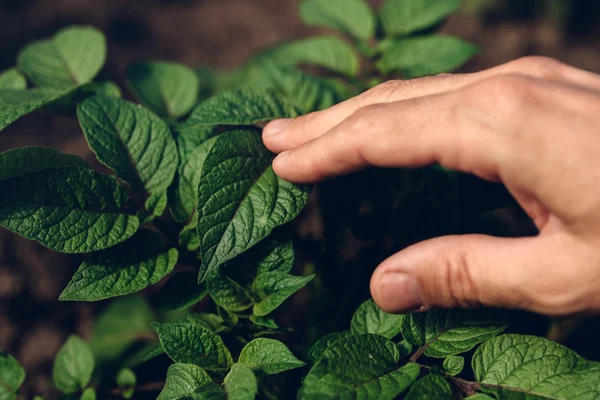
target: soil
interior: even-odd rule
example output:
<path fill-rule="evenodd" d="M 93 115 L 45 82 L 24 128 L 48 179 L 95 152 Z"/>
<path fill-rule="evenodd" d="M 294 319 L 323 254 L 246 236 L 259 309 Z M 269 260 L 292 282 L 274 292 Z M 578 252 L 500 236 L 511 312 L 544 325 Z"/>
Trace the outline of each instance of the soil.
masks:
<path fill-rule="evenodd" d="M 106 33 L 109 43 L 108 62 L 101 76 L 123 84 L 123 70 L 131 61 L 154 59 L 179 61 L 191 65 L 206 65 L 216 68 L 230 68 L 240 64 L 262 47 L 308 35 L 317 31 L 301 24 L 297 11 L 298 0 L 160 0 L 132 1 L 110 0 L 0 0 L 0 42 L 3 48 L 0 57 L 0 70 L 13 66 L 18 49 L 33 40 L 49 36 L 59 28 L 73 24 L 88 24 L 96 26 Z M 12 353 L 24 366 L 28 376 L 23 392 L 27 399 L 38 393 L 49 393 L 51 386 L 49 379 L 52 359 L 69 333 L 90 337 L 92 317 L 103 304 L 60 303 L 56 299 L 79 264 L 79 258 L 57 254 L 0 228 L 0 348 Z M 600 40 L 592 24 L 578 25 L 579 29 L 534 15 L 520 16 L 497 14 L 485 18 L 471 13 L 462 13 L 451 18 L 443 27 L 443 32 L 455 34 L 481 46 L 482 53 L 463 70 L 474 71 L 500 64 L 522 56 L 534 54 L 551 56 L 578 67 L 600 73 Z M 65 117 L 55 117 L 38 113 L 22 119 L 1 133 L 0 150 L 29 145 L 51 146 L 93 161 L 93 157 L 82 136 L 76 121 Z M 600 360 L 598 351 L 590 355 Z M 586 339 L 584 333 L 574 337 Z"/>

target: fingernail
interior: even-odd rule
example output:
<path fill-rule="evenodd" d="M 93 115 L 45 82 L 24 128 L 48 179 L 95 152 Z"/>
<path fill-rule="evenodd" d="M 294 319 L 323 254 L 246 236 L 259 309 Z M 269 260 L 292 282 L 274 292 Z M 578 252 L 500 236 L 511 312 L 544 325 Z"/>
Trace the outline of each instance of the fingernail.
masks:
<path fill-rule="evenodd" d="M 383 274 L 380 280 L 379 287 L 380 293 L 378 297 L 381 303 L 385 309 L 395 313 L 406 312 L 421 312 L 427 309 L 424 303 L 422 291 L 416 279 L 405 272 L 391 271 Z"/>
<path fill-rule="evenodd" d="M 266 137 L 273 136 L 281 132 L 291 123 L 292 119 L 277 119 L 279 120 L 274 120 L 269 123 L 264 129 L 262 134 Z"/>

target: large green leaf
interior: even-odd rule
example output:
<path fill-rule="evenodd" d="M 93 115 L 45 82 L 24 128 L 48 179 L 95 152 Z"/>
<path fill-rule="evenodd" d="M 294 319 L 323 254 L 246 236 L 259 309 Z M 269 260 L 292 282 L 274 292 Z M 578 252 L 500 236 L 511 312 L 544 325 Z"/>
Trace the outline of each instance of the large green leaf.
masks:
<path fill-rule="evenodd" d="M 169 128 L 167 124 L 151 112 L 121 99 L 102 96 L 95 96 L 79 104 L 77 111 L 79 121 L 91 148 L 101 162 L 116 172 L 120 178 L 129 183 L 133 189 L 146 194 L 148 199 L 146 206 L 151 215 L 157 216 L 161 215 L 166 205 L 167 190 L 171 184 L 177 169 L 178 157 L 176 145 Z"/>
<path fill-rule="evenodd" d="M 327 349 L 337 341 L 353 335 L 352 331 L 343 331 L 341 332 L 336 332 L 330 333 L 318 340 L 311 348 L 308 353 L 308 359 L 313 363 L 318 361 Z"/>
<path fill-rule="evenodd" d="M 20 72 L 15 68 L 10 68 L 10 69 L 0 72 L 0 90 L 24 90 L 27 88 L 27 84 L 26 80 Z"/>
<path fill-rule="evenodd" d="M 303 277 L 295 276 L 279 272 L 270 272 L 258 276 L 252 286 L 253 290 L 259 297 L 261 301 L 255 304 L 253 310 L 253 314 L 259 316 L 265 316 L 269 314 L 279 307 L 286 300 L 295 293 L 301 289 L 314 279 L 315 275 Z"/>
<path fill-rule="evenodd" d="M 158 233 L 144 229 L 139 231 L 129 240 L 112 248 L 96 254 L 82 264 L 60 296 L 60 300 L 77 301 L 94 301 L 134 293 L 159 282 L 162 278 L 172 271 L 178 259 L 178 252 L 175 248 L 165 249 L 161 237 Z"/>
<path fill-rule="evenodd" d="M 426 36 L 395 40 L 386 47 L 382 57 L 377 63 L 377 68 L 385 75 L 399 70 L 408 78 L 412 78 L 449 72 L 463 65 L 479 52 L 476 46 L 451 36 L 430 35 Z"/>
<path fill-rule="evenodd" d="M 279 45 L 267 50 L 260 57 L 273 61 L 281 65 L 294 66 L 302 65 L 306 64 L 320 67 L 349 76 L 356 76 L 360 71 L 360 60 L 358 55 L 353 48 L 345 41 L 334 36 L 318 36 Z"/>
<path fill-rule="evenodd" d="M 432 399 L 441 400 L 452 400 L 454 399 L 452 387 L 442 376 L 430 374 L 420 379 L 412 385 L 406 397 L 406 400 L 428 400 Z"/>
<path fill-rule="evenodd" d="M 308 200 L 310 191 L 308 187 L 294 185 L 283 180 L 276 176 L 271 166 L 273 156 L 263 145 L 259 130 L 249 128 L 221 134 L 217 139 L 205 161 L 198 191 L 198 231 L 202 256 L 202 264 L 199 279 L 203 280 L 207 272 L 249 249 L 270 234 L 273 229 L 294 219 L 300 212 Z"/>
<path fill-rule="evenodd" d="M 25 48 L 18 56 L 18 64 L 20 68 L 32 81 L 38 85 L 62 89 L 78 86 L 90 82 L 101 69 L 105 61 L 106 53 L 106 42 L 103 34 L 94 28 L 73 26 L 62 30 L 49 39 L 32 43 Z"/>
<path fill-rule="evenodd" d="M 161 345 L 169 357 L 176 362 L 192 364 L 197 365 L 208 370 L 228 370 L 233 363 L 231 355 L 220 337 L 212 331 L 196 323 L 175 322 L 173 323 L 154 323 L 152 324 L 159 337 Z"/>
<path fill-rule="evenodd" d="M 128 83 L 134 94 L 144 105 L 163 117 L 179 118 L 187 114 L 195 105 L 198 99 L 200 84 L 198 77 L 192 69 L 180 64 L 168 62 L 140 62 L 128 66 L 126 73 Z"/>
<path fill-rule="evenodd" d="M 377 21 L 372 9 L 365 0 L 304 0 L 300 5 L 300 13 L 303 21 L 308 25 L 320 26 L 327 27 L 344 32 L 362 40 L 368 40 L 374 36 Z"/>
<path fill-rule="evenodd" d="M 512 334 L 499 336 L 485 343 L 477 349 L 472 360 L 472 366 L 475 377 L 481 384 L 484 391 L 495 394 L 500 399 L 585 399 L 600 398 L 600 363 L 588 361 L 564 346 L 539 337 Z"/>
<path fill-rule="evenodd" d="M 274 339 L 262 338 L 258 338 L 247 344 L 241 351 L 238 362 L 248 366 L 256 373 L 260 375 L 271 375 L 276 374 L 293 369 L 302 367 L 306 364 L 295 357 L 292 352 L 288 349 L 286 345 Z"/>
<path fill-rule="evenodd" d="M 0 400 L 16 400 L 17 398 L 15 393 L 19 390 L 25 379 L 26 374 L 23 368 L 16 359 L 7 353 L 0 350 Z"/>
<path fill-rule="evenodd" d="M 205 370 L 195 365 L 179 363 L 171 365 L 168 369 L 165 386 L 156 400 L 177 400 L 190 399 L 192 395 L 200 390 L 204 386 L 212 383 L 212 380 Z"/>
<path fill-rule="evenodd" d="M 394 343 L 378 335 L 367 334 L 349 336 L 334 342 L 314 365 L 305 379 L 299 393 L 299 399 L 393 399 L 406 390 L 420 376 L 420 367 L 415 364 L 408 364 L 399 368 L 400 353 Z"/>
<path fill-rule="evenodd" d="M 113 361 L 117 358 L 133 344 L 139 341 L 144 340 L 148 341 L 156 339 L 150 325 L 153 319 L 153 315 L 151 310 L 143 298 L 137 295 L 116 298 L 96 320 L 90 345 L 97 361 L 102 363 Z"/>
<path fill-rule="evenodd" d="M 427 28 L 441 21 L 454 12 L 460 7 L 462 0 L 421 0 L 417 1 L 405 0 L 387 0 L 384 4 L 381 10 L 381 21 L 384 31 L 388 36 L 397 35 L 404 35 Z"/>
<path fill-rule="evenodd" d="M 194 271 L 184 271 L 174 275 L 169 279 L 161 290 L 159 296 L 157 307 L 158 311 L 168 311 L 184 309 L 192 306 L 202 300 L 208 294 L 204 285 L 197 284 L 197 273 Z"/>
<path fill-rule="evenodd" d="M 227 399 L 238 400 L 254 400 L 258 392 L 258 385 L 256 377 L 250 368 L 244 364 L 237 363 L 232 366 L 231 370 L 225 378 L 224 383 L 225 390 L 227 394 Z"/>
<path fill-rule="evenodd" d="M 401 329 L 403 317 L 400 315 L 387 313 L 382 310 L 371 299 L 361 304 L 353 316 L 351 324 L 352 332 L 358 334 L 364 334 L 368 333 L 377 334 L 385 337 L 391 339 L 397 335 Z"/>
<path fill-rule="evenodd" d="M 44 89 L 25 90 L 0 90 L 0 131 L 25 115 L 35 111 L 48 104 L 53 102 L 70 92 L 67 90 L 58 90 L 50 88 L 42 88 Z"/>
<path fill-rule="evenodd" d="M 15 150 L 0 154 L 0 225 L 54 250 L 67 253 L 82 253 L 101 250 L 115 245 L 131 237 L 138 230 L 139 222 L 136 216 L 126 214 L 121 212 L 127 200 L 126 192 L 110 177 L 93 172 L 86 166 L 72 166 L 81 164 L 72 157 L 59 155 L 55 151 L 32 147 Z M 31 166 L 21 168 L 24 160 L 32 162 Z M 40 163 L 36 166 L 34 159 L 40 155 Z M 52 160 L 56 160 L 56 164 L 52 165 Z"/>
<path fill-rule="evenodd" d="M 404 338 L 411 344 L 417 346 L 426 346 L 424 354 L 430 357 L 441 358 L 466 352 L 472 349 L 477 345 L 494 337 L 502 332 L 507 326 L 482 319 L 475 315 L 467 312 L 437 310 L 424 313 L 409 314 L 403 315 L 401 332 Z"/>
<path fill-rule="evenodd" d="M 55 387 L 62 392 L 68 394 L 76 392 L 85 388 L 90 381 L 95 364 L 94 356 L 89 345 L 79 337 L 71 335 L 56 356 L 53 366 L 52 379 Z"/>

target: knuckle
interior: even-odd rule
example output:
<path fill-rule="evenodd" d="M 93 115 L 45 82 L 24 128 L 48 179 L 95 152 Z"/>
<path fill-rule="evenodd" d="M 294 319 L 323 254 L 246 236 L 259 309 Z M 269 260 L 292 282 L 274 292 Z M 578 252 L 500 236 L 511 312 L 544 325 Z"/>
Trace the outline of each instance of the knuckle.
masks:
<path fill-rule="evenodd" d="M 514 61 L 514 63 L 518 68 L 542 78 L 555 80 L 558 79 L 564 79 L 571 67 L 557 60 L 551 58 L 540 56 L 527 56 Z"/>
<path fill-rule="evenodd" d="M 395 97 L 400 93 L 403 93 L 409 81 L 395 80 L 391 80 L 380 84 L 364 92 L 361 96 L 357 97 L 358 105 L 362 106 L 376 102 L 385 102 Z"/>
<path fill-rule="evenodd" d="M 473 106 L 479 108 L 483 107 L 489 113 L 504 116 L 511 120 L 515 117 L 524 115 L 524 110 L 539 101 L 539 97 L 536 83 L 528 77 L 514 74 L 508 74 L 491 78 L 471 87 L 467 98 Z"/>
<path fill-rule="evenodd" d="M 369 131 L 374 129 L 379 119 L 378 115 L 382 107 L 381 105 L 376 104 L 360 108 L 353 113 L 346 121 L 349 129 L 348 130 L 344 129 L 344 131 L 348 132 L 355 134 L 359 134 L 365 131 Z"/>

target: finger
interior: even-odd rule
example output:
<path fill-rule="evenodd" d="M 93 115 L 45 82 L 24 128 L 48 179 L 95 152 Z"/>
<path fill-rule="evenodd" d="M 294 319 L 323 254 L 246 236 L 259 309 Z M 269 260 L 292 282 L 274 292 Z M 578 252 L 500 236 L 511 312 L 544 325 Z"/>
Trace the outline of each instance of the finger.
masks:
<path fill-rule="evenodd" d="M 376 303 L 387 312 L 400 313 L 433 308 L 469 308 L 482 306 L 523 309 L 550 315 L 561 315 L 577 313 L 589 308 L 592 301 L 588 290 L 590 285 L 582 282 L 581 273 L 575 271 L 578 265 L 566 256 L 573 253 L 569 240 L 557 235 L 544 237 L 513 239 L 497 238 L 480 235 L 446 237 L 430 240 L 410 247 L 384 261 L 375 272 L 371 281 L 371 293 Z M 568 271 L 564 265 L 571 265 Z"/>
<path fill-rule="evenodd" d="M 313 113 L 294 119 L 276 120 L 267 125 L 263 132 L 265 145 L 272 151 L 277 153 L 291 149 L 320 136 L 347 118 L 360 108 L 374 104 L 394 102 L 457 90 L 481 81 L 497 76 L 516 73 L 537 78 L 559 81 L 592 89 L 600 90 L 600 77 L 595 74 L 577 69 L 548 58 L 540 57 L 526 57 L 515 61 L 483 71 L 471 74 L 451 75 L 447 74 L 404 81 L 390 81 L 373 88 L 358 96 L 325 110 Z"/>

